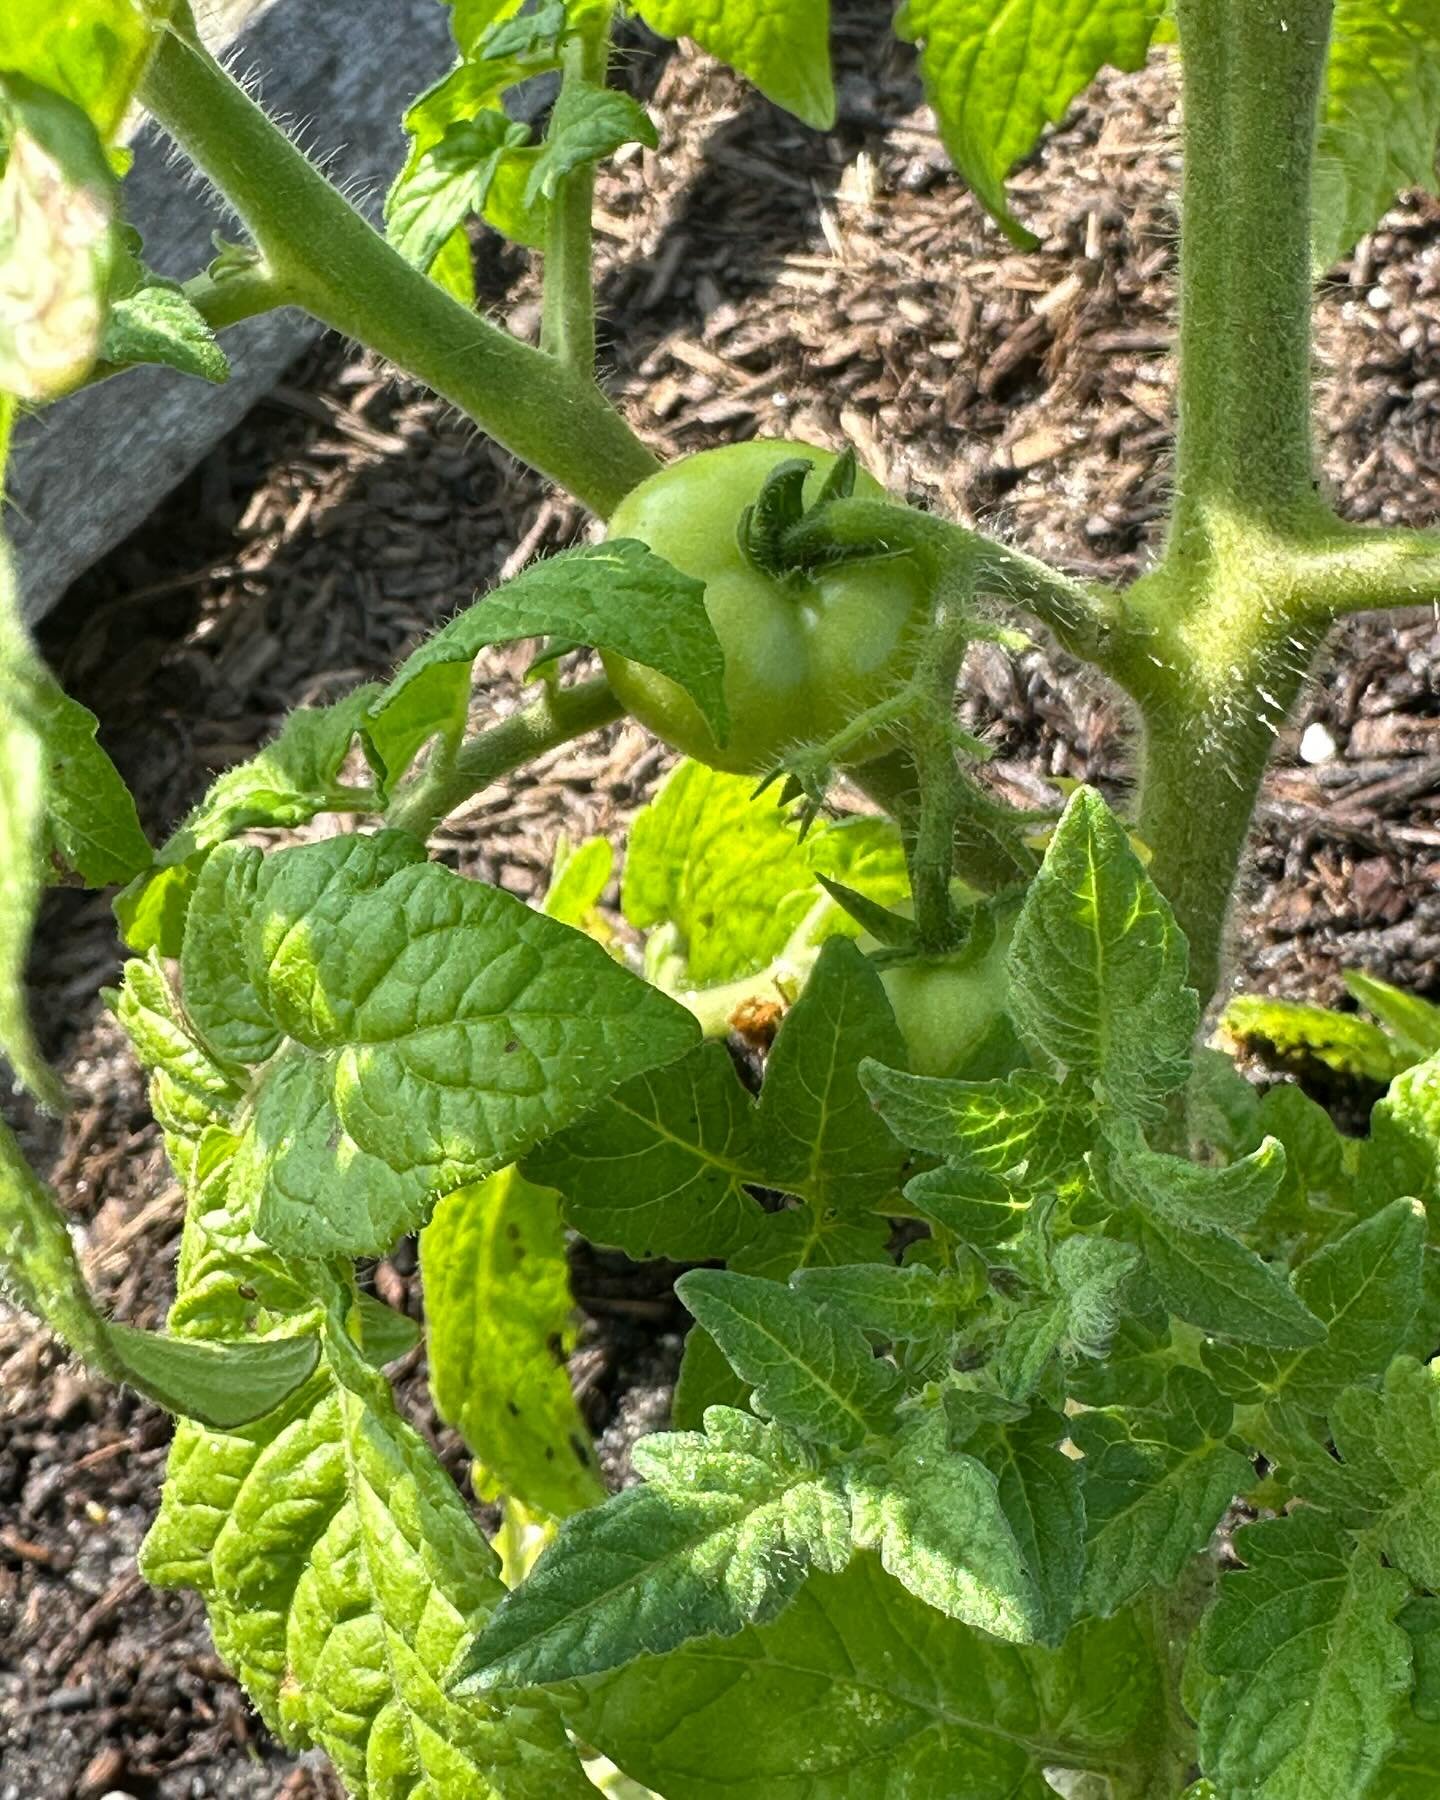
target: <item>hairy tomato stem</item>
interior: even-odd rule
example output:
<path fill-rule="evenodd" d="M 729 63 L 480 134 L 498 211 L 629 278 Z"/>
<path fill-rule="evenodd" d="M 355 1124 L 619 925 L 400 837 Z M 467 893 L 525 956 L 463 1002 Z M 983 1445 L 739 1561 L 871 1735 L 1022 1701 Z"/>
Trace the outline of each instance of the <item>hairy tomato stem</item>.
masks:
<path fill-rule="evenodd" d="M 567 688 L 549 688 L 530 705 L 463 743 L 453 758 L 428 767 L 398 790 L 388 810 L 386 823 L 427 840 L 441 821 L 464 801 L 518 767 L 576 737 L 609 724 L 624 715 L 624 709 L 604 679 L 598 677 Z"/>
<path fill-rule="evenodd" d="M 324 323 L 371 347 L 457 405 L 507 449 L 563 486 L 602 517 L 659 465 L 585 372 L 521 342 L 460 304 L 397 254 L 198 43 L 173 31 L 164 34 L 140 91 L 153 115 L 245 221 L 283 293 Z"/>
<path fill-rule="evenodd" d="M 1312 165 L 1333 0 L 1176 0 L 1184 76 L 1176 499 L 1169 556 L 1197 563 L 1210 554 L 1217 525 L 1250 519 L 1280 533 L 1306 529 L 1327 514 L 1314 489 L 1311 413 Z"/>
<path fill-rule="evenodd" d="M 970 557 L 975 589 L 1033 614 L 1049 627 L 1067 650 L 1105 670 L 1110 665 L 1110 641 L 1125 625 L 1117 594 L 1099 586 L 1077 582 L 1039 559 L 952 522 L 892 501 L 852 496 L 814 510 L 785 533 L 784 553 L 788 563 L 818 565 L 871 551 L 875 555 L 904 551 Z"/>
<path fill-rule="evenodd" d="M 592 235 L 595 176 L 593 162 L 584 162 L 560 179 L 549 205 L 543 259 L 541 349 L 585 376 L 593 376 L 596 352 Z M 563 43 L 563 79 L 566 84 L 585 82 L 597 85 L 604 83 L 609 57 L 609 14 L 604 12 L 597 20 L 587 20 Z"/>

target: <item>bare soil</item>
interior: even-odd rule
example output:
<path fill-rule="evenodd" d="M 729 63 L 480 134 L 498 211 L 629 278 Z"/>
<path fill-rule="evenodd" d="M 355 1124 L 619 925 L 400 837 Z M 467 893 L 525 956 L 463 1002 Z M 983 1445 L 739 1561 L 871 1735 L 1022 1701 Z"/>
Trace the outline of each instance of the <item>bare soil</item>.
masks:
<path fill-rule="evenodd" d="M 1127 578 L 1143 567 L 1165 499 L 1169 465 L 1176 166 L 1173 72 L 1162 57 L 1137 76 L 1106 77 L 1014 182 L 1017 203 L 1043 240 L 1035 255 L 1012 254 L 948 171 L 905 51 L 885 47 L 875 7 L 839 8 L 840 124 L 817 139 L 694 54 L 635 50 L 627 72 L 662 124 L 662 148 L 625 158 L 600 183 L 603 349 L 610 387 L 640 432 L 667 455 L 759 433 L 852 443 L 892 487 L 1085 574 Z M 379 675 L 474 593 L 585 529 L 578 511 L 429 396 L 334 342 L 305 361 L 47 624 L 45 649 L 70 690 L 90 704 L 154 834 L 170 828 L 216 772 L 253 753 L 289 710 Z M 154 1409 L 92 1382 L 26 1321 L 0 1313 L 0 1799 L 315 1800 L 336 1794 L 331 1777 L 276 1747 L 215 1658 L 196 1602 L 144 1589 L 133 1556 L 154 1508 L 170 1428 Z M 1274 760 L 1238 916 L 1235 985 L 1336 999 L 1341 968 L 1358 965 L 1422 993 L 1440 990 L 1440 626 L 1431 611 L 1346 627 Z M 92 1281 L 118 1316 L 155 1326 L 166 1308 L 181 1211 L 135 1067 L 97 996 L 121 960 L 106 898 L 62 891 L 48 900 L 33 964 L 37 1017 L 77 1102 L 62 1126 L 12 1111 L 68 1206 Z M 1323 464 L 1340 506 L 1353 519 L 1430 524 L 1440 503 L 1440 207 L 1418 198 L 1397 207 L 1326 287 L 1319 313 Z M 557 836 L 620 831 L 668 764 L 664 752 L 628 723 L 572 746 L 472 801 L 448 827 L 439 851 L 457 867 L 529 897 L 542 888 Z M 1017 657 L 987 648 L 972 658 L 967 721 L 995 746 L 994 777 L 1013 795 L 1035 794 L 1039 774 L 1084 777 L 1121 792 L 1127 777 L 1124 711 L 1087 676 L 1041 648 Z M 616 1482 L 632 1437 L 663 1421 L 682 1326 L 664 1267 L 579 1252 L 576 1293 L 587 1322 L 571 1370 Z M 486 307 L 523 335 L 537 331 L 539 291 L 523 256 L 487 245 L 481 257 Z M 419 1314 L 413 1252 L 405 1244 L 373 1274 L 382 1296 Z M 465 1453 L 430 1414 L 418 1352 L 401 1387 L 459 1477 Z M 514 705 L 520 652 L 491 656 L 485 706 Z M 1318 762 L 1299 758 L 1300 730 L 1321 724 L 1334 748 Z"/>

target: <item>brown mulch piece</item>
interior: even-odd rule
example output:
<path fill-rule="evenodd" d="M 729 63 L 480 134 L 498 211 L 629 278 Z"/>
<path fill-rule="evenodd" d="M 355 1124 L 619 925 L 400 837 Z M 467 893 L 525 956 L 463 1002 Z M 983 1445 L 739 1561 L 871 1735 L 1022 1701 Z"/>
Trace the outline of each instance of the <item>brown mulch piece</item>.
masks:
<path fill-rule="evenodd" d="M 602 351 L 611 388 L 641 433 L 667 456 L 760 433 L 855 445 L 866 465 L 896 488 L 1087 576 L 1128 579 L 1143 567 L 1168 491 L 1175 255 L 1175 85 L 1164 57 L 1136 76 L 1107 76 L 1013 183 L 1016 205 L 1042 238 L 1034 255 L 1013 254 L 949 172 L 905 51 L 884 44 L 874 7 L 839 7 L 840 122 L 817 139 L 696 55 L 635 54 L 629 74 L 654 99 L 662 146 L 624 156 L 600 180 Z M 46 624 L 45 649 L 70 690 L 92 707 L 153 833 L 166 832 L 218 771 L 252 754 L 290 710 L 378 676 L 475 592 L 584 530 L 581 514 L 429 395 L 338 344 L 309 356 Z M 273 1744 L 214 1657 L 198 1602 L 140 1588 L 133 1557 L 154 1508 L 170 1428 L 155 1410 L 79 1375 L 41 1332 L 0 1312 L 0 1800 L 57 1800 L 119 1792 L 143 1800 L 335 1800 L 332 1778 Z M 1347 626 L 1277 752 L 1239 912 L 1236 984 L 1335 999 L 1342 967 L 1361 966 L 1420 992 L 1440 989 L 1440 627 L 1430 612 Z M 120 965 L 106 898 L 63 891 L 49 897 L 34 960 L 37 1018 L 77 1101 L 62 1127 L 14 1109 L 29 1147 L 53 1172 L 96 1289 L 120 1317 L 157 1324 L 167 1301 L 181 1212 L 134 1063 L 96 993 Z M 1352 519 L 1429 523 L 1440 487 L 1440 207 L 1418 198 L 1398 206 L 1325 291 L 1318 318 L 1323 462 L 1341 507 Z M 625 724 L 556 754 L 465 806 L 440 843 L 447 861 L 528 898 L 541 890 L 559 834 L 619 833 L 668 763 L 639 729 Z M 1041 648 L 1015 657 L 986 646 L 972 655 L 965 721 L 995 748 L 991 771 L 1012 795 L 1038 797 L 1051 774 L 1125 783 L 1124 709 L 1087 676 Z M 626 1479 L 628 1443 L 663 1421 L 683 1322 L 668 1289 L 673 1271 L 578 1249 L 574 1282 L 588 1321 L 570 1368 L 609 1475 Z M 522 335 L 538 329 L 538 286 L 523 257 L 486 249 L 483 303 Z M 459 1480 L 464 1448 L 432 1418 L 420 1352 L 401 1369 L 400 1392 Z M 414 1246 L 404 1245 L 374 1272 L 377 1292 L 419 1315 Z M 485 708 L 513 707 L 526 658 L 519 648 L 490 656 Z"/>

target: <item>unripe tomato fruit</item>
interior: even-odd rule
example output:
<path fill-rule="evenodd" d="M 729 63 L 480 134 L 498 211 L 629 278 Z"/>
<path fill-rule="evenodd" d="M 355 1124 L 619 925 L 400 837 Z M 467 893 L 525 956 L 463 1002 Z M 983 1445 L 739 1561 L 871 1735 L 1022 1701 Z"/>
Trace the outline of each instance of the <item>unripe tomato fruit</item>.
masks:
<path fill-rule="evenodd" d="M 919 959 L 882 968 L 881 979 L 909 1054 L 910 1070 L 916 1075 L 983 1080 L 1005 1075 L 1024 1059 L 1006 1008 L 1008 989 L 1006 962 L 1014 914 L 977 934 L 978 939 L 946 959 Z"/>
<path fill-rule="evenodd" d="M 719 745 L 692 700 L 666 676 L 608 652 L 601 658 L 611 686 L 629 713 L 670 746 L 719 770 L 755 774 L 771 768 L 792 745 L 829 739 L 861 711 L 890 696 L 913 670 L 916 637 L 928 617 L 928 594 L 919 572 L 907 558 L 876 558 L 814 573 L 772 578 L 745 559 L 736 535 L 743 510 L 756 501 L 766 477 L 781 462 L 800 457 L 814 464 L 805 484 L 805 504 L 812 503 L 836 459 L 833 454 L 801 443 L 763 439 L 697 453 L 657 473 L 627 495 L 609 521 L 608 536 L 638 539 L 682 572 L 706 584 L 705 605 L 725 656 L 724 691 L 731 725 L 727 744 Z M 847 754 L 846 762 L 862 762 L 892 746 L 888 734 L 878 733 Z M 883 488 L 860 471 L 853 491 L 861 497 L 885 498 Z"/>

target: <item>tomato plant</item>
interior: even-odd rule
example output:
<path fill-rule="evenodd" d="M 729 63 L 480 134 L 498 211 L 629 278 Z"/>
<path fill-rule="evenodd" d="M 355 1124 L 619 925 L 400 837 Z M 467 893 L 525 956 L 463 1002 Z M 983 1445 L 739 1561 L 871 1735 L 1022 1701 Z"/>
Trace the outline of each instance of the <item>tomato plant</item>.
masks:
<path fill-rule="evenodd" d="M 723 748 L 684 689 L 652 668 L 609 654 L 601 658 L 612 687 L 625 708 L 670 746 L 720 769 L 762 773 L 795 746 L 834 738 L 855 716 L 895 693 L 912 671 L 918 639 L 929 613 L 927 585 L 909 558 L 882 557 L 811 572 L 769 573 L 749 559 L 741 542 L 742 515 L 758 500 L 765 477 L 789 460 L 804 460 L 813 466 L 805 487 L 813 496 L 837 461 L 834 455 L 807 445 L 769 440 L 728 446 L 689 457 L 649 478 L 623 500 L 608 523 L 611 536 L 639 539 L 675 567 L 705 584 L 705 606 L 725 657 L 724 693 L 731 728 Z M 859 763 L 891 746 L 881 731 L 850 747 L 849 760 Z M 862 472 L 855 487 L 862 496 L 883 499 L 881 486 Z"/>
<path fill-rule="evenodd" d="M 26 638 L 0 543 L 0 1049 L 40 1105 L 66 1104 L 29 1023 L 24 967 L 45 881 L 112 887 L 128 960 L 109 1004 L 136 1051 L 186 1212 L 167 1329 L 137 1330 L 96 1305 L 58 1202 L 0 1126 L 0 1259 L 9 1289 L 90 1364 L 176 1416 L 168 1478 L 140 1563 L 149 1581 L 201 1593 L 221 1652 L 274 1732 L 327 1755 L 360 1800 L 554 1800 L 616 1781 L 582 1745 L 668 1800 L 1081 1794 L 1119 1800 L 1408 1800 L 1439 1791 L 1440 1031 L 1430 1009 L 1371 980 L 1355 988 L 1380 1025 L 1297 1007 L 1231 1006 L 1227 1026 L 1385 1084 L 1366 1139 L 1346 1137 L 1292 1084 L 1260 1093 L 1196 1034 L 1220 983 L 1229 905 L 1267 757 L 1337 619 L 1440 595 L 1440 534 L 1342 520 L 1318 485 L 1312 431 L 1312 277 L 1374 223 L 1400 181 L 1433 182 L 1440 44 L 1435 0 L 1175 0 L 1182 113 L 1174 502 L 1143 576 L 1123 587 L 1053 568 L 984 532 L 892 497 L 827 447 L 732 444 L 662 469 L 596 380 L 591 237 L 596 162 L 662 139 L 648 110 L 613 84 L 609 0 L 454 0 L 455 68 L 406 112 L 407 156 L 377 233 L 201 44 L 186 0 L 9 0 L 0 23 L 0 467 L 16 412 L 146 360 L 222 380 L 230 325 L 296 305 L 428 384 L 609 524 L 609 535 L 530 566 L 420 642 L 388 682 L 300 711 L 155 846 L 96 733 Z M 897 15 L 954 163 L 1019 252 L 1032 241 L 1006 195 L 1008 173 L 1104 64 L 1136 67 L 1161 35 L 1161 0 L 909 0 Z M 1019 615 L 1125 695 L 1137 724 L 1135 800 L 1122 819 L 1089 788 L 1044 814 L 1009 805 L 955 716 L 969 642 Z M 616 913 L 609 842 L 568 849 L 536 907 L 433 858 L 435 830 L 479 790 L 627 712 L 688 753 L 627 834 Z M 609 1495 L 557 1350 L 573 1342 L 566 1236 L 692 1266 L 675 1285 L 689 1318 L 673 1423 L 636 1447 L 640 1484 Z M 634 0 L 655 31 L 693 38 L 817 128 L 836 116 L 822 0 Z M 245 235 L 183 284 L 153 273 L 126 222 L 120 123 L 139 101 L 225 199 Z M 364 1267 L 409 1233 L 419 1238 L 432 1395 L 503 1515 L 492 1543 L 384 1374 L 420 1331 L 363 1290 Z M 466 235 L 483 223 L 543 258 L 540 344 L 520 342 L 478 311 Z M 528 703 L 473 730 L 472 663 L 487 644 L 540 642 Z M 537 78 L 555 88 L 540 138 L 505 113 L 506 93 Z M 747 1022 L 746 1077 L 717 1036 Z M 575 679 L 563 653 L 585 647 L 606 672 Z"/>

